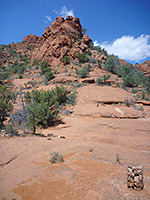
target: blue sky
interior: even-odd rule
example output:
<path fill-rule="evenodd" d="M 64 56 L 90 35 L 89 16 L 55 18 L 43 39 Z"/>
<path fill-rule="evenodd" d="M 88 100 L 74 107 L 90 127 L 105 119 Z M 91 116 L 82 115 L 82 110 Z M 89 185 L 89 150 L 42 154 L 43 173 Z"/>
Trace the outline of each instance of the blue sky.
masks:
<path fill-rule="evenodd" d="M 73 15 L 75 17 L 79 17 L 83 27 L 87 29 L 87 33 L 91 38 L 95 45 L 99 45 L 105 48 L 110 53 L 117 55 L 121 58 L 134 64 L 136 62 L 140 63 L 146 60 L 150 59 L 150 14 L 149 10 L 150 6 L 150 0 L 0 0 L 0 44 L 5 44 L 22 41 L 24 36 L 31 34 L 41 36 L 47 26 L 59 16 Z"/>

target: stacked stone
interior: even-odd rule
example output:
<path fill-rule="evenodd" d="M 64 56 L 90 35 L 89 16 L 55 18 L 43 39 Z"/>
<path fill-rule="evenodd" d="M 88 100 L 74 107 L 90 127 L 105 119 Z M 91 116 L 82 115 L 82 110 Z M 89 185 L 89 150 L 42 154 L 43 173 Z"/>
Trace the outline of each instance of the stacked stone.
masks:
<path fill-rule="evenodd" d="M 129 165 L 127 168 L 128 173 L 127 174 L 127 186 L 128 188 L 132 188 L 136 190 L 142 190 L 144 186 L 143 179 L 143 167 L 141 166 L 137 166 Z"/>

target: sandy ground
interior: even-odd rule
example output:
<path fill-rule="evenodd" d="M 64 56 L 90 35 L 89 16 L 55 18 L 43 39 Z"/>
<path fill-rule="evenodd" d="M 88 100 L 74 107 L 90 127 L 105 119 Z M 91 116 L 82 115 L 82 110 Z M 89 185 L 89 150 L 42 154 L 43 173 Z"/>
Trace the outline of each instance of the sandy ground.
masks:
<path fill-rule="evenodd" d="M 65 139 L 52 136 L 50 140 L 46 137 L 31 136 L 5 139 L 1 136 L 0 145 L 0 200 L 10 200 L 14 199 L 21 200 L 88 200 L 118 200 L 122 199 L 129 200 L 146 200 L 150 199 L 150 110 L 149 106 L 144 106 L 144 111 L 135 110 L 133 107 L 129 108 L 124 105 L 119 104 L 132 95 L 121 89 L 109 87 L 87 86 L 78 89 L 77 103 L 73 109 L 74 113 L 69 116 L 62 116 L 63 124 L 42 130 L 37 131 L 45 135 L 52 134 L 60 136 L 65 136 Z M 129 164 L 142 165 L 144 168 L 144 189 L 141 191 L 135 191 L 127 188 L 127 171 L 126 169 Z M 64 163 L 59 163 L 51 164 L 49 160 L 51 152 L 59 152 L 64 158 Z M 116 160 L 116 153 L 120 159 L 120 165 Z"/>

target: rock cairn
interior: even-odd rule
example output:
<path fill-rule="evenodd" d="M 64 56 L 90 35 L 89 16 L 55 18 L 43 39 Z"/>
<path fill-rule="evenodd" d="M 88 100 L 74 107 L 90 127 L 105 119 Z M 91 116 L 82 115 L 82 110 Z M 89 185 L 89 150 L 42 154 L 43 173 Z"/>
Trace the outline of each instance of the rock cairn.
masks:
<path fill-rule="evenodd" d="M 137 166 L 129 165 L 127 168 L 127 186 L 128 188 L 132 188 L 136 190 L 142 190 L 144 186 L 143 179 L 143 167 L 141 166 Z"/>

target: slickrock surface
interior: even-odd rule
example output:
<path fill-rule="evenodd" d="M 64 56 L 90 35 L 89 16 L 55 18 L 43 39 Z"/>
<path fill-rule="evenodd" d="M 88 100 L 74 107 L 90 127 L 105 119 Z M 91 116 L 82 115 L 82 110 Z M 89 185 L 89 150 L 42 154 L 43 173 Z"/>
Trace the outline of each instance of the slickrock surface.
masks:
<path fill-rule="evenodd" d="M 90 85 L 77 89 L 78 93 L 77 104 L 73 107 L 74 113 L 69 116 L 62 116 L 63 123 L 58 126 L 36 131 L 49 137 L 42 137 L 32 136 L 13 138 L 1 138 L 0 143 L 0 195 L 1 199 L 41 200 L 58 199 L 63 200 L 70 199 L 75 200 L 79 199 L 84 200 L 108 200 L 112 199 L 116 200 L 125 199 L 123 200 L 139 199 L 146 200 L 150 199 L 150 124 L 149 111 L 145 111 L 145 108 L 150 106 L 144 106 L 144 111 L 139 111 L 132 113 L 134 108 L 123 105 L 117 104 L 127 98 L 131 97 L 131 94 L 118 88 L 104 87 Z M 127 172 L 126 170 L 128 165 L 142 165 L 144 168 L 144 190 L 137 191 L 127 188 Z M 49 160 L 51 152 L 59 152 L 64 158 L 64 163 L 51 164 Z M 117 153 L 121 164 L 119 164 L 116 157 Z M 141 115 L 145 112 L 145 116 Z M 52 137 L 56 135 L 59 137 Z M 66 138 L 59 138 L 63 136 Z"/>

